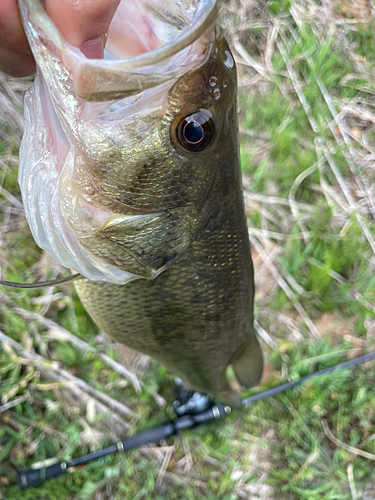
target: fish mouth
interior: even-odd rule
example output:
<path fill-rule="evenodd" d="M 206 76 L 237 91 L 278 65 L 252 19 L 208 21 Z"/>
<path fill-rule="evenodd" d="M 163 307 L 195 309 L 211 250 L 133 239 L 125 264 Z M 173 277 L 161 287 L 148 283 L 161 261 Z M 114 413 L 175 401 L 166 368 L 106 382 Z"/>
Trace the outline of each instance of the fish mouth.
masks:
<path fill-rule="evenodd" d="M 185 164 L 171 146 L 169 92 L 179 78 L 203 66 L 210 56 L 216 40 L 215 22 L 218 12 L 218 0 L 122 0 L 111 22 L 101 54 L 74 47 L 65 40 L 43 8 L 43 0 L 18 0 L 25 30 L 37 64 L 37 72 L 34 85 L 25 97 L 24 134 L 20 152 L 19 180 L 27 219 L 36 243 L 49 252 L 63 265 L 94 281 L 104 281 L 121 285 L 140 277 L 154 277 L 175 259 L 182 255 L 195 236 L 199 219 L 193 199 L 185 208 L 179 199 L 167 210 L 163 192 L 176 201 L 168 174 L 162 168 L 166 156 L 174 155 L 174 168 L 180 167 L 186 182 L 192 182 L 191 170 L 186 159 Z M 157 184 L 157 189 L 141 189 L 151 184 L 146 175 Z M 142 256 L 150 246 L 153 252 L 152 258 Z"/>
<path fill-rule="evenodd" d="M 75 92 L 76 96 L 85 101 L 91 102 L 106 101 L 124 98 L 159 85 L 184 73 L 186 64 L 181 64 L 183 58 L 191 60 L 198 59 L 197 54 L 191 52 L 192 45 L 207 32 L 208 28 L 214 24 L 218 16 L 219 0 L 136 0 L 122 0 L 113 18 L 107 34 L 105 49 L 100 59 L 87 58 L 84 52 L 72 46 L 66 41 L 45 11 L 39 0 L 19 0 L 26 32 L 30 29 L 29 23 L 45 35 L 61 54 L 65 67 L 72 72 Z M 124 30 L 124 20 L 129 28 Z M 201 47 L 208 47 L 204 42 Z"/>

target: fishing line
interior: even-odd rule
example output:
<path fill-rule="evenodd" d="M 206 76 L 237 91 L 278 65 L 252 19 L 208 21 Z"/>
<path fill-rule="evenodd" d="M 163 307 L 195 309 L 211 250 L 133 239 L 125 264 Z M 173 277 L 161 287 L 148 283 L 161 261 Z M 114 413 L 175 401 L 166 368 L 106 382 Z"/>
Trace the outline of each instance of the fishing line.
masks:
<path fill-rule="evenodd" d="M 231 412 L 231 407 L 221 404 L 217 404 L 202 412 L 195 414 L 187 414 L 177 418 L 174 420 L 141 432 L 133 436 L 121 440 L 117 443 L 101 450 L 67 461 L 62 461 L 50 466 L 37 469 L 32 469 L 18 473 L 18 483 L 21 490 L 41 485 L 46 481 L 66 473 L 69 468 L 85 464 L 93 460 L 118 452 L 125 452 L 138 447 L 151 443 L 157 442 L 161 440 L 177 434 L 182 430 L 195 428 L 203 424 L 214 420 L 223 418 Z M 277 386 L 246 398 L 242 400 L 243 406 L 265 399 L 294 388 L 303 384 L 307 381 L 315 377 L 326 375 L 338 370 L 346 369 L 359 364 L 364 363 L 375 358 L 375 351 L 319 371 L 310 374 L 293 381 L 286 383 Z"/>
<path fill-rule="evenodd" d="M 16 288 L 27 289 L 35 289 L 48 287 L 57 285 L 73 281 L 77 279 L 82 276 L 79 274 L 73 274 L 61 279 L 45 281 L 41 282 L 31 283 L 30 284 L 26 283 L 20 283 L 8 281 L 4 281 L 0 280 L 0 285 Z"/>

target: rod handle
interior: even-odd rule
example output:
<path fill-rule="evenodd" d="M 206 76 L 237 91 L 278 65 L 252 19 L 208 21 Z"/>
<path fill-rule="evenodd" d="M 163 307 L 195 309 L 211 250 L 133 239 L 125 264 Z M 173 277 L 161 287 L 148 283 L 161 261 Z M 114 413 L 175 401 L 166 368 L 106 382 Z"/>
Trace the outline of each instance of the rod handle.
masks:
<path fill-rule="evenodd" d="M 24 490 L 31 487 L 35 487 L 41 485 L 46 481 L 53 478 L 60 476 L 66 472 L 66 462 L 59 462 L 53 465 L 39 469 L 32 469 L 22 472 L 18 473 L 17 478 L 18 484 L 21 490 Z"/>

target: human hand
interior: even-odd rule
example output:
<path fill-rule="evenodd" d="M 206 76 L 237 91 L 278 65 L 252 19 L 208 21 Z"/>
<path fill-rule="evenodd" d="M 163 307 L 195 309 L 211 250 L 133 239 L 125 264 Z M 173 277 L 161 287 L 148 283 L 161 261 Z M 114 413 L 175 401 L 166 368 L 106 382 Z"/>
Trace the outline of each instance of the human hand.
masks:
<path fill-rule="evenodd" d="M 91 57 L 95 57 L 95 51 L 103 47 L 103 38 L 107 30 L 120 1 L 121 0 L 45 0 L 45 10 L 67 41 L 74 46 L 80 48 L 88 41 L 94 41 L 88 49 Z M 32 75 L 35 71 L 35 63 L 21 21 L 17 0 L 0 0 L 0 70 L 12 76 L 18 77 Z"/>

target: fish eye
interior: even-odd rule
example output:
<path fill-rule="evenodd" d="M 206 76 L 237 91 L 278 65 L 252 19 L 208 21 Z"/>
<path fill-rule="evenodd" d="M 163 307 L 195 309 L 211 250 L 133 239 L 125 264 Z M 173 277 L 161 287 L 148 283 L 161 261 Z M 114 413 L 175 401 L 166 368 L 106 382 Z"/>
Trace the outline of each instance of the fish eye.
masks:
<path fill-rule="evenodd" d="M 187 116 L 180 121 L 177 127 L 177 137 L 181 145 L 186 149 L 192 151 L 201 151 L 205 149 L 211 141 L 214 135 L 215 129 L 211 113 L 206 110 L 201 110 L 191 115 Z"/>

